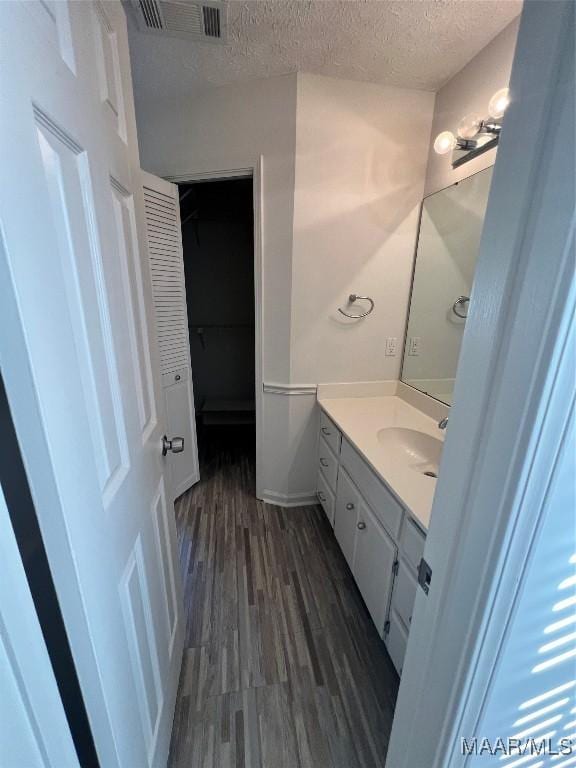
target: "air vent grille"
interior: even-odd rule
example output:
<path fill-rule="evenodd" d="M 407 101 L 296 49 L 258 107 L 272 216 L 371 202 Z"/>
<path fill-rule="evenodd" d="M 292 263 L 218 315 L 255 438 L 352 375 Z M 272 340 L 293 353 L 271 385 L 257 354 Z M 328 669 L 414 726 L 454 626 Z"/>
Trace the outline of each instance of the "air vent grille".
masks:
<path fill-rule="evenodd" d="M 193 4 L 184 4 L 169 2 L 163 2 L 162 5 L 164 16 L 165 25 L 164 27 L 167 32 L 197 35 L 203 35 L 202 10 L 201 5 Z"/>
<path fill-rule="evenodd" d="M 218 8 L 210 6 L 202 6 L 204 26 L 204 31 L 207 36 L 215 38 L 220 38 L 221 35 L 220 30 L 220 11 Z"/>
<path fill-rule="evenodd" d="M 162 29 L 162 22 L 157 4 L 154 0 L 139 0 L 139 7 L 146 26 L 155 29 Z"/>
<path fill-rule="evenodd" d="M 131 0 L 131 6 L 134 11 L 139 30 L 167 35 L 214 42 L 221 42 L 225 39 L 226 21 L 226 7 L 224 3 L 203 3 L 196 0 Z"/>

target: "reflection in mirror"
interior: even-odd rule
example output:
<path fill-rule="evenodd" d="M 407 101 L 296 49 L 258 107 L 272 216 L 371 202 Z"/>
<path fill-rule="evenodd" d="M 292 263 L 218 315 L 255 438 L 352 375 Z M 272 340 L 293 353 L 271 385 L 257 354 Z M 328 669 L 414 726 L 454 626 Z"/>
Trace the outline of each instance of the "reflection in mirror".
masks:
<path fill-rule="evenodd" d="M 463 332 L 467 314 L 492 173 L 491 167 L 425 198 L 423 203 L 402 369 L 402 381 L 450 405 Z"/>

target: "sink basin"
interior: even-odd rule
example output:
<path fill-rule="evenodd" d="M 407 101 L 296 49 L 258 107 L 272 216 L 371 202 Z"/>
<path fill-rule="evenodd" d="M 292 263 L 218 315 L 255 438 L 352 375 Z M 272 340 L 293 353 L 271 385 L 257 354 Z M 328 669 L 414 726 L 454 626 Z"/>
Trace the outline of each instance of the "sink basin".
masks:
<path fill-rule="evenodd" d="M 380 429 L 377 434 L 378 441 L 382 447 L 391 452 L 401 461 L 418 473 L 431 477 L 437 477 L 440 459 L 443 446 L 443 442 L 426 433 L 407 428 L 395 427 Z"/>

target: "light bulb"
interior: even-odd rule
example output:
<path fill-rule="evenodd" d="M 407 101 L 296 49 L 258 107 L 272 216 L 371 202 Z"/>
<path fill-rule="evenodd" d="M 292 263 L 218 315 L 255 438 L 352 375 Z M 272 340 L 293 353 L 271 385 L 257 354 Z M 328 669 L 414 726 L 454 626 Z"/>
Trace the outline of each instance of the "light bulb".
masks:
<path fill-rule="evenodd" d="M 480 130 L 483 121 L 477 113 L 471 113 L 463 118 L 459 124 L 458 129 L 458 136 L 463 139 L 469 140 L 474 138 Z"/>
<path fill-rule="evenodd" d="M 434 142 L 434 148 L 435 152 L 441 155 L 447 154 L 449 152 L 456 146 L 457 141 L 455 135 L 450 131 L 444 131 L 437 136 Z"/>
<path fill-rule="evenodd" d="M 497 91 L 490 100 L 488 107 L 488 111 L 490 116 L 495 119 L 498 119 L 502 117 L 508 106 L 510 101 L 509 96 L 509 88 L 504 88 Z"/>

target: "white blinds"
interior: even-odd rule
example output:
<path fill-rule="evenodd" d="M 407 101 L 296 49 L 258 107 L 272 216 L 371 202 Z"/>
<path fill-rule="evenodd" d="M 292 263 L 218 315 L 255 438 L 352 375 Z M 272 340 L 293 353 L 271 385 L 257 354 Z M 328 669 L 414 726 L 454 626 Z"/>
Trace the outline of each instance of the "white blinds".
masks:
<path fill-rule="evenodd" d="M 518 752 L 505 754 L 501 752 L 491 755 L 487 752 L 470 758 L 466 765 L 475 766 L 497 765 L 503 768 L 562 768 L 576 767 L 576 534 L 574 466 L 575 437 L 573 421 L 547 493 L 545 518 L 537 537 L 523 581 L 522 588 L 500 657 L 483 715 L 474 736 L 479 739 L 488 738 L 493 746 L 498 737 L 505 740 L 513 739 L 522 742 Z"/>
<path fill-rule="evenodd" d="M 144 184 L 144 195 L 150 260 L 151 264 L 153 296 L 155 308 L 157 333 L 160 351 L 162 375 L 188 366 L 188 324 L 186 307 L 184 273 L 183 269 L 180 222 L 177 198 Z"/>

